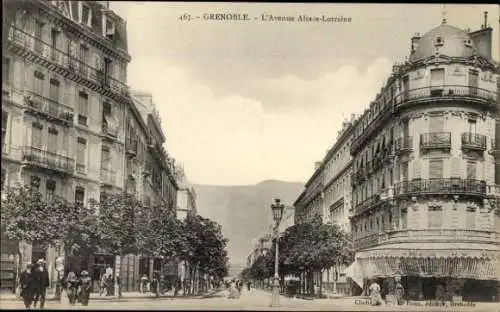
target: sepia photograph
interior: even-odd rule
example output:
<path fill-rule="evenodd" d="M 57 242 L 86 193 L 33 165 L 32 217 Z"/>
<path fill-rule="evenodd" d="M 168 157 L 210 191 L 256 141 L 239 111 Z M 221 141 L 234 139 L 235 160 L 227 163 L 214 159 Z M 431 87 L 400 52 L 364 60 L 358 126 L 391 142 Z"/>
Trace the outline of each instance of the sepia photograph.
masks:
<path fill-rule="evenodd" d="M 2 124 L 0 255 L 0 309 L 355 311 L 500 311 L 500 4 L 214 2 L 158 1 L 2 0 Z"/>

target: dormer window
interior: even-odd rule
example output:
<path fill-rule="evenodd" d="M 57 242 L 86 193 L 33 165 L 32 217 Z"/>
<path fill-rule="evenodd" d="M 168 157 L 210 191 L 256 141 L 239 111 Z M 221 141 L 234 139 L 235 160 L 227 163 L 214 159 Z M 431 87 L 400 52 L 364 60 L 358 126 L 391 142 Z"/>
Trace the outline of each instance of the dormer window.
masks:
<path fill-rule="evenodd" d="M 115 34 L 115 23 L 112 21 L 108 19 L 106 22 L 106 37 L 111 40 L 114 40 Z"/>
<path fill-rule="evenodd" d="M 83 24 L 89 27 L 92 27 L 92 12 L 89 6 L 85 4 L 82 4 L 82 21 L 81 19 L 82 24 Z"/>
<path fill-rule="evenodd" d="M 443 46 L 444 44 L 444 38 L 440 36 L 437 36 L 435 39 L 435 46 Z"/>

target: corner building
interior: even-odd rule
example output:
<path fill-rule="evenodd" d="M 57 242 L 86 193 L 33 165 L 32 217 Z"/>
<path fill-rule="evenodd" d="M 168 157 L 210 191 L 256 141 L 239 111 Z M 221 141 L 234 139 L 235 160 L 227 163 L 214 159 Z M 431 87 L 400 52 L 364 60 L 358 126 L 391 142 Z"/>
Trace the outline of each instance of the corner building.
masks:
<path fill-rule="evenodd" d="M 394 285 L 394 276 L 401 275 L 407 299 L 419 300 L 435 298 L 437 285 L 443 285 L 448 301 L 454 296 L 461 296 L 463 300 L 484 301 L 498 300 L 500 271 L 499 233 L 500 229 L 498 180 L 495 176 L 495 140 L 500 134 L 494 118 L 498 115 L 498 71 L 491 57 L 492 29 L 485 23 L 480 30 L 470 33 L 444 23 L 420 37 L 411 38 L 411 53 L 408 61 L 395 67 L 386 84 L 354 126 L 354 137 L 350 148 L 353 159 L 352 191 L 354 211 L 351 222 L 355 242 L 356 260 L 362 272 L 364 288 L 371 280 L 377 280 L 384 290 L 390 292 Z"/>

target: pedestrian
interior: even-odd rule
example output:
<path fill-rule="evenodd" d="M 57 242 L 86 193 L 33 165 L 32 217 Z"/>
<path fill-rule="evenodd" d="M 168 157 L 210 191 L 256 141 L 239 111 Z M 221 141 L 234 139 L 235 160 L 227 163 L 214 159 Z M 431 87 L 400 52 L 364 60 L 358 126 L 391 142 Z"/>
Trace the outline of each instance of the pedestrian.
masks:
<path fill-rule="evenodd" d="M 250 291 L 251 287 L 251 281 L 247 281 L 247 290 Z"/>
<path fill-rule="evenodd" d="M 378 283 L 374 280 L 370 286 L 369 288 L 371 300 L 371 305 L 383 305 L 383 301 L 381 297 L 381 289 Z"/>
<path fill-rule="evenodd" d="M 80 303 L 82 303 L 83 306 L 87 306 L 89 302 L 90 296 L 91 286 L 92 282 L 88 272 L 84 269 L 80 274 L 80 280 L 78 294 L 78 299 Z"/>
<path fill-rule="evenodd" d="M 436 302 L 441 303 L 439 304 L 444 305 L 445 297 L 445 289 L 443 285 L 442 284 L 438 284 L 436 288 L 435 296 L 436 300 Z"/>
<path fill-rule="evenodd" d="M 20 280 L 20 286 L 21 288 L 20 295 L 23 299 L 25 308 L 30 309 L 33 301 L 35 293 L 35 281 L 33 269 L 33 264 L 28 264 L 25 270 L 21 273 Z"/>
<path fill-rule="evenodd" d="M 144 294 L 147 291 L 148 281 L 149 283 L 148 278 L 146 274 L 145 274 L 141 277 L 140 288 L 140 292 Z"/>
<path fill-rule="evenodd" d="M 395 293 L 396 297 L 397 305 L 401 305 L 405 302 L 403 302 L 404 292 L 404 288 L 402 284 L 401 283 L 400 278 L 396 277 Z"/>
<path fill-rule="evenodd" d="M 37 302 L 40 301 L 40 308 L 43 309 L 45 304 L 46 294 L 46 290 L 50 283 L 49 276 L 46 268 L 45 259 L 39 259 L 37 263 L 37 267 L 34 272 L 35 284 L 35 294 L 34 298 L 33 305 L 36 309 Z"/>
<path fill-rule="evenodd" d="M 77 300 L 78 289 L 80 281 L 77 276 L 74 272 L 69 272 L 67 277 L 66 278 L 66 284 L 67 294 L 70 305 L 75 305 Z"/>
<path fill-rule="evenodd" d="M 174 293 L 174 297 L 177 297 L 179 292 L 182 288 L 182 283 L 180 278 L 177 278 L 176 280 Z"/>

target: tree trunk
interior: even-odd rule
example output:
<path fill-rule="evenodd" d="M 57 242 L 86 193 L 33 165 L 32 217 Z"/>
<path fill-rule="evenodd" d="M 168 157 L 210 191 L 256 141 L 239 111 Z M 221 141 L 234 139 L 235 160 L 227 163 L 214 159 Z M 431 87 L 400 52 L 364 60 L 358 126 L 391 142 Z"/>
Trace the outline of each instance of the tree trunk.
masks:
<path fill-rule="evenodd" d="M 320 271 L 320 278 L 319 293 L 320 298 L 322 297 L 322 293 L 323 281 L 323 272 L 325 271 L 321 270 Z"/>
<path fill-rule="evenodd" d="M 116 260 L 115 261 L 114 280 L 115 284 L 115 296 L 117 296 L 117 298 L 121 298 L 121 283 L 119 283 L 118 279 L 121 274 L 120 269 L 121 271 L 121 264 L 124 256 L 123 253 L 120 253 L 119 258 Z"/>

